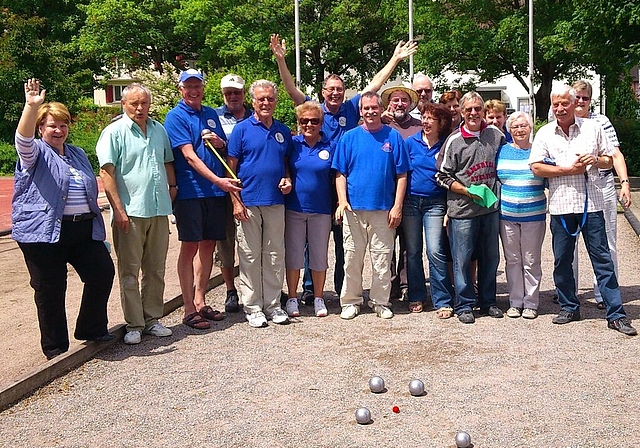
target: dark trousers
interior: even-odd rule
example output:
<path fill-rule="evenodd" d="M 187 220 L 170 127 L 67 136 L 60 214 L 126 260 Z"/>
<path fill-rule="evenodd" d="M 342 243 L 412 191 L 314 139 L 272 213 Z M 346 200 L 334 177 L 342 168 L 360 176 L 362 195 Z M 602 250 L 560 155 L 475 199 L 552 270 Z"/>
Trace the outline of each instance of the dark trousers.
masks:
<path fill-rule="evenodd" d="M 65 299 L 67 284 L 67 262 L 75 269 L 84 284 L 82 299 L 74 336 L 78 339 L 90 339 L 107 334 L 107 303 L 111 290 L 115 273 L 113 262 L 103 242 L 92 240 L 92 220 L 78 222 L 62 221 L 60 240 L 56 243 L 19 243 L 30 275 L 30 284 L 35 292 L 34 297 L 37 308 L 43 354 L 49 357 L 68 350 L 69 344 L 65 305 Z"/>

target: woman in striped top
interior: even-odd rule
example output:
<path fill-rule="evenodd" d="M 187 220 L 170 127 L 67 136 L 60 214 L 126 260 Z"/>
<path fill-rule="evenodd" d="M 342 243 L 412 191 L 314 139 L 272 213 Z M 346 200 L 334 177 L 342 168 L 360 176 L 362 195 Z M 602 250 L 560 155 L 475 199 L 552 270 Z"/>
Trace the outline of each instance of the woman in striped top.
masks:
<path fill-rule="evenodd" d="M 513 112 L 505 123 L 513 138 L 513 143 L 503 145 L 499 151 L 497 161 L 497 175 L 502 185 L 500 201 L 500 233 L 506 265 L 506 273 L 510 304 L 506 314 L 510 317 L 536 318 L 538 314 L 540 280 L 542 275 L 541 264 L 541 249 L 545 234 L 546 224 L 546 198 L 544 190 L 544 179 L 533 175 L 528 164 L 533 124 L 529 115 L 522 112 Z"/>
<path fill-rule="evenodd" d="M 107 303 L 115 274 L 113 263 L 104 243 L 105 227 L 97 201 L 97 181 L 87 157 L 82 149 L 66 143 L 71 117 L 66 107 L 58 102 L 44 103 L 45 93 L 36 79 L 30 79 L 25 84 L 25 105 L 16 131 L 15 140 L 18 159 L 14 176 L 14 195 L 12 205 L 12 236 L 22 251 L 29 271 L 36 304 L 41 335 L 41 347 L 46 357 L 50 359 L 68 350 L 69 344 L 65 305 L 68 263 L 73 266 L 85 285 L 74 335 L 76 339 L 106 342 L 114 338 L 107 331 Z M 35 139 L 36 128 L 41 138 Z"/>

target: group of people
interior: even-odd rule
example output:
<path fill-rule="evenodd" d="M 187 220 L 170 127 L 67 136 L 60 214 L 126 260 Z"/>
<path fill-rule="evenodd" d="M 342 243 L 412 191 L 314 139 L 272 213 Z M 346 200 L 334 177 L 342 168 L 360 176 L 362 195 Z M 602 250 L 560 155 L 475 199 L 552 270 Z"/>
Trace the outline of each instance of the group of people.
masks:
<path fill-rule="evenodd" d="M 340 297 L 341 319 L 354 319 L 363 304 L 363 266 L 366 250 L 370 252 L 372 275 L 368 304 L 381 319 L 394 317 L 390 302 L 394 283 L 402 289 L 412 313 L 422 312 L 428 296 L 440 320 L 456 315 L 463 324 L 475 322 L 474 310 L 498 319 L 504 315 L 495 302 L 500 237 L 506 262 L 510 317 L 538 317 L 541 253 L 548 200 L 555 261 L 554 278 L 561 310 L 552 322 L 562 324 L 580 319 L 573 262 L 577 235 L 581 232 L 594 268 L 597 296 L 604 306 L 609 327 L 629 335 L 637 334 L 624 312 L 616 277 L 614 167 L 622 182 L 621 200 L 630 203 L 626 166 L 611 124 L 603 115 L 589 115 L 591 87 L 586 81 L 551 92 L 554 118 L 532 140 L 533 124 L 529 115 L 518 111 L 507 117 L 505 105 L 496 99 L 485 102 L 477 92 L 447 91 L 434 103 L 432 81 L 425 75 L 416 76 L 411 87 L 392 86 L 377 94 L 400 62 L 416 52 L 416 43 L 399 43 L 391 59 L 363 92 L 345 101 L 345 84 L 338 75 L 329 75 L 322 84 L 322 104 L 314 101 L 297 88 L 285 61 L 286 43 L 274 34 L 270 43 L 285 89 L 296 105 L 297 136 L 273 116 L 278 97 L 276 83 L 258 79 L 248 88 L 252 108 L 245 104 L 245 81 L 232 73 L 220 81 L 225 105 L 215 109 L 203 105 L 204 79 L 200 72 L 189 68 L 179 76 L 180 102 L 167 114 L 164 126 L 150 117 L 151 91 L 139 83 L 130 84 L 122 93 L 123 114 L 103 130 L 96 147 L 104 189 L 109 200 L 122 306 L 127 327 L 124 343 L 137 345 L 144 334 L 167 337 L 173 332 L 162 324 L 165 263 L 169 239 L 168 215 L 174 214 L 180 243 L 177 271 L 184 302 L 184 325 L 203 330 L 225 315 L 207 304 L 205 295 L 214 260 L 219 263 L 226 285 L 225 312 L 244 311 L 250 327 L 284 324 L 300 314 L 298 289 L 301 269 L 305 270 L 302 299 L 319 318 L 328 314 L 323 297 L 331 232 L 336 248 L 335 288 Z M 105 228 L 97 203 L 97 182 L 84 151 L 66 142 L 71 117 L 64 104 L 44 102 L 45 94 L 35 78 L 25 82 L 25 106 L 15 135 L 18 154 L 13 207 L 13 234 L 24 255 L 35 293 L 43 352 L 49 359 L 66 351 L 69 345 L 65 312 L 67 262 L 75 268 L 85 285 L 75 333 L 76 339 L 108 341 L 106 306 L 115 272 L 105 241 Z M 429 295 L 423 263 L 423 240 L 429 265 Z M 236 247 L 239 261 L 239 287 L 235 287 L 234 270 Z M 287 293 L 280 293 L 286 279 Z"/>

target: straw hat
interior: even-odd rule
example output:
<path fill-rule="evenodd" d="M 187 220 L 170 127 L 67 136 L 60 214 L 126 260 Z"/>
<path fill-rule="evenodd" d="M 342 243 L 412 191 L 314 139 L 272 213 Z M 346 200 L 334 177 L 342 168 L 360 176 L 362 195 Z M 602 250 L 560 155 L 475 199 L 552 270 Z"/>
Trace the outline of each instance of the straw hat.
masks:
<path fill-rule="evenodd" d="M 390 97 L 393 92 L 400 91 L 407 93 L 410 99 L 410 104 L 407 111 L 413 110 L 419 102 L 419 97 L 416 91 L 410 88 L 402 86 L 392 86 L 384 89 L 380 94 L 382 101 L 384 110 L 388 107 L 390 101 Z"/>

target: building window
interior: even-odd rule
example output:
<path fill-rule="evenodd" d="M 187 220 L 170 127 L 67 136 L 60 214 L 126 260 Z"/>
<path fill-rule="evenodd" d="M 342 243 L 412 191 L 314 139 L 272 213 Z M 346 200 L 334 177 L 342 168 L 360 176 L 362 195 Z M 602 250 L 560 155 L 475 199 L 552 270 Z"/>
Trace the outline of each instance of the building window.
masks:
<path fill-rule="evenodd" d="M 127 86 L 114 85 L 114 97 L 113 101 L 116 102 L 120 102 L 122 98 L 122 90 Z"/>

